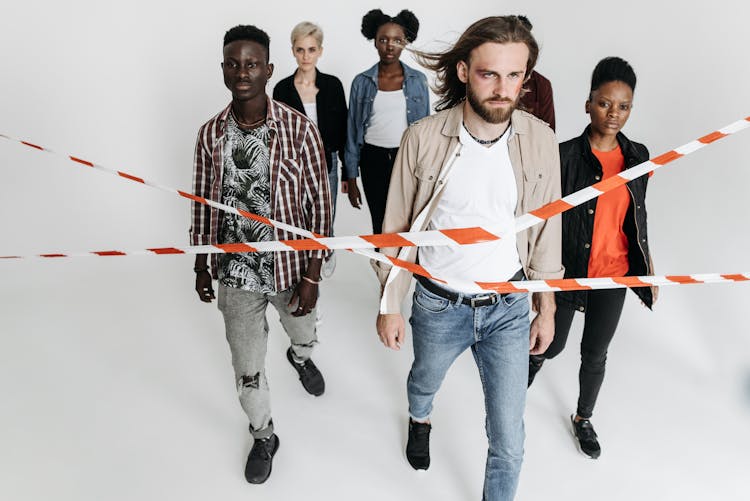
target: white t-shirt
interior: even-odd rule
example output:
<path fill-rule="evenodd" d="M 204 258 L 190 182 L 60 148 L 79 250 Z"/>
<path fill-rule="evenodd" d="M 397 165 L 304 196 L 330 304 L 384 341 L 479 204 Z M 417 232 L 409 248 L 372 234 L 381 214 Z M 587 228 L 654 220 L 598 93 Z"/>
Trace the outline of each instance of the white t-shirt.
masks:
<path fill-rule="evenodd" d="M 448 229 L 479 226 L 492 229 L 494 233 L 502 233 L 503 238 L 490 242 L 468 245 L 420 247 L 418 253 L 419 263 L 441 278 L 454 278 L 469 281 L 491 282 L 508 280 L 520 269 L 521 265 L 516 246 L 515 227 L 515 210 L 517 199 L 517 189 L 508 149 L 508 140 L 513 133 L 510 127 L 498 142 L 489 147 L 478 144 L 462 126 L 459 138 L 463 146 L 460 157 L 456 159 L 441 198 L 432 216 L 428 229 Z"/>
<path fill-rule="evenodd" d="M 303 103 L 305 114 L 317 127 L 318 124 L 317 106 L 316 103 Z"/>
<path fill-rule="evenodd" d="M 365 143 L 384 148 L 394 148 L 399 147 L 402 135 L 408 126 L 407 120 L 406 99 L 402 89 L 394 91 L 377 91 L 373 104 L 368 126 L 365 132 L 364 139 Z"/>

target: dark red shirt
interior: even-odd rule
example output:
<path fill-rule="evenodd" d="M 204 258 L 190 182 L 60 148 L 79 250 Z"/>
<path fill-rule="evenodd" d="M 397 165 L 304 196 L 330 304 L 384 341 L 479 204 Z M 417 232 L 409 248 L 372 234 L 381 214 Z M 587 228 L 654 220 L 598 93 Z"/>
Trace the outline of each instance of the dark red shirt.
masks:
<path fill-rule="evenodd" d="M 552 87 L 550 81 L 542 75 L 535 71 L 532 71 L 531 76 L 523 88 L 528 90 L 520 100 L 523 109 L 534 115 L 548 124 L 555 131 L 555 116 Z"/>

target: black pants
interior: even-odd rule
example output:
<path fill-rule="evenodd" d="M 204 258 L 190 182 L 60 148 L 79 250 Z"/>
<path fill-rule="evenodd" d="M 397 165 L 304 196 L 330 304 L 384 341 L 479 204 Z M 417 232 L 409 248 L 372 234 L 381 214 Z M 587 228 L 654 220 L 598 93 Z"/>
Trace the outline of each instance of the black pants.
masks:
<path fill-rule="evenodd" d="M 591 418 L 604 377 L 608 347 L 615 333 L 621 314 L 627 289 L 587 290 L 587 308 L 584 319 L 584 326 L 581 344 L 581 364 L 579 374 L 579 395 L 577 413 L 581 418 Z M 564 349 L 575 311 L 565 307 L 558 306 L 555 316 L 555 333 L 553 341 L 542 357 L 548 359 L 555 357 Z"/>
<path fill-rule="evenodd" d="M 364 144 L 360 153 L 360 165 L 363 189 L 371 215 L 373 233 L 377 234 L 382 233 L 382 226 L 386 204 L 386 200 L 393 166 L 398 148 L 385 148 Z"/>

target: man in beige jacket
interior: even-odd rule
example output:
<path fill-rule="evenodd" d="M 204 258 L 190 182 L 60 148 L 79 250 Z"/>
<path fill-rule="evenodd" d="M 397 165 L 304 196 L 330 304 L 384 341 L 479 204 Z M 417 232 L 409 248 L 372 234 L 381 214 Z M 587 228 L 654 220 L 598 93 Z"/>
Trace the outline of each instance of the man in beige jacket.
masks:
<path fill-rule="evenodd" d="M 537 315 L 529 324 L 529 304 L 526 293 L 483 294 L 475 282 L 562 278 L 560 218 L 556 217 L 516 234 L 514 218 L 560 197 L 559 154 L 554 134 L 545 123 L 516 108 L 524 81 L 533 69 L 539 49 L 532 35 L 515 16 L 484 18 L 470 26 L 451 49 L 439 54 L 420 54 L 423 64 L 441 77 L 437 85 L 438 113 L 414 123 L 404 134 L 391 178 L 384 223 L 385 233 L 481 226 L 503 238 L 473 245 L 382 249 L 386 254 L 417 262 L 442 282 L 418 276 L 410 319 L 413 335 L 414 359 L 407 383 L 410 419 L 406 456 L 414 469 L 428 469 L 431 402 L 451 364 L 459 354 L 470 347 L 477 364 L 485 396 L 489 448 L 484 483 L 484 501 L 511 500 L 515 494 L 523 456 L 523 425 L 529 353 L 542 353 L 554 337 L 554 293 L 534 293 L 532 303 Z M 405 325 L 399 308 L 410 283 L 410 273 L 378 264 L 376 269 L 383 288 L 377 328 L 380 339 L 387 347 L 398 350 L 405 340 Z"/>

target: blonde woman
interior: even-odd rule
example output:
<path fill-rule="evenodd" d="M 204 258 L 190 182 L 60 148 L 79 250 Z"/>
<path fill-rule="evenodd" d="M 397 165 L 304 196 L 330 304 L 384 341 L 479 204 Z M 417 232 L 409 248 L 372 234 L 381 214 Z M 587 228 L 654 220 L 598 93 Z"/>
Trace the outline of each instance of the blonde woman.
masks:
<path fill-rule="evenodd" d="M 336 197 L 338 180 L 337 167 L 337 157 L 341 160 L 343 171 L 344 148 L 346 140 L 347 116 L 347 108 L 342 83 L 337 77 L 320 72 L 317 68 L 317 63 L 323 53 L 323 31 L 319 26 L 310 22 L 301 22 L 294 27 L 291 34 L 292 52 L 297 62 L 297 69 L 293 74 L 277 83 L 273 91 L 273 99 L 284 103 L 304 114 L 316 124 L 321 134 L 324 146 L 332 199 L 332 204 L 335 216 Z"/>

